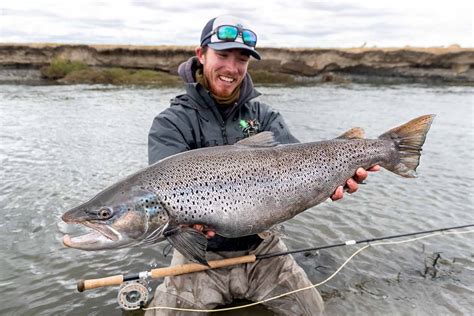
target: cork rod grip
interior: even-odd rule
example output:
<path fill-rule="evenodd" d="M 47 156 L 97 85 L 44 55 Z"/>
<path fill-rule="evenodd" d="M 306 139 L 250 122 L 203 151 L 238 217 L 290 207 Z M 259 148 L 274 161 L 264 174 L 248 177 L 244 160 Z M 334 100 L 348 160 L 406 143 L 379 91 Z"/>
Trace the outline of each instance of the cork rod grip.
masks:
<path fill-rule="evenodd" d="M 77 282 L 77 289 L 79 292 L 83 292 L 83 291 L 100 287 L 119 285 L 124 282 L 123 281 L 123 275 L 117 275 L 108 277 L 103 278 L 86 280 L 81 280 Z"/>
<path fill-rule="evenodd" d="M 150 272 L 151 278 L 155 279 L 169 276 L 173 276 L 196 272 L 224 267 L 246 263 L 251 263 L 256 261 L 256 255 L 248 255 L 239 257 L 209 261 L 209 266 L 196 263 L 185 264 L 171 267 L 152 269 Z M 77 282 L 77 290 L 81 292 L 92 289 L 101 287 L 119 285 L 123 283 L 124 275 L 116 275 L 104 278 L 85 280 L 81 280 Z"/>
<path fill-rule="evenodd" d="M 163 268 L 154 269 L 150 271 L 153 279 L 159 278 L 167 276 L 173 276 L 196 272 L 212 269 L 230 266 L 239 264 L 255 262 L 257 257 L 254 255 L 247 255 L 239 257 L 210 261 L 208 266 L 196 263 L 185 264 Z"/>

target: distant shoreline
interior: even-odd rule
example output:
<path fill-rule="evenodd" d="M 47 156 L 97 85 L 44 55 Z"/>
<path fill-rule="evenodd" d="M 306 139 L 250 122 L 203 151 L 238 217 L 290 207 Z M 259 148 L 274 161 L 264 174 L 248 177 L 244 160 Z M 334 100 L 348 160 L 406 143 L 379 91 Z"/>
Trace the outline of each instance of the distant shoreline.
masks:
<path fill-rule="evenodd" d="M 356 48 L 258 48 L 263 58 L 260 62 L 252 61 L 248 68 L 256 84 L 266 84 L 349 83 L 428 83 L 474 85 L 474 48 L 463 48 L 456 45 L 446 47 L 413 47 L 391 48 L 364 47 Z M 71 84 L 80 83 L 142 84 L 173 85 L 181 83 L 177 77 L 177 68 L 179 64 L 194 55 L 194 46 L 144 46 L 122 45 L 83 45 L 39 43 L 24 44 L 18 43 L 0 43 L 0 83 L 30 83 L 34 84 L 49 83 Z M 51 72 L 52 64 L 65 66 L 68 71 Z"/>

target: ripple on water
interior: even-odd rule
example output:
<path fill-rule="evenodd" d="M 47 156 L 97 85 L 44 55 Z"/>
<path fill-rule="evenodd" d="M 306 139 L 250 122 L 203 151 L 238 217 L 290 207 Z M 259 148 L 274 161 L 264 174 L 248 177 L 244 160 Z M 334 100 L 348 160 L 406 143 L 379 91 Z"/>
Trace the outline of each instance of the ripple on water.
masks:
<path fill-rule="evenodd" d="M 2 86 L 0 93 L 1 122 L 0 127 L 0 208 L 4 219 L 1 224 L 0 293 L 2 297 L 2 312 L 8 314 L 35 314 L 100 315 L 120 312 L 116 303 L 117 288 L 106 288 L 79 294 L 75 291 L 76 280 L 146 270 L 152 262 L 166 267 L 171 259 L 162 256 L 164 243 L 148 247 L 94 252 L 86 252 L 64 248 L 61 243 L 62 234 L 77 231 L 58 223 L 63 212 L 90 198 L 101 189 L 146 165 L 146 140 L 149 127 L 155 115 L 167 107 L 170 99 L 183 92 L 178 89 L 135 89 L 111 86 Z M 386 171 L 371 175 L 357 193 L 337 202 L 325 202 L 285 223 L 287 234 L 285 241 L 291 249 L 337 243 L 351 239 L 360 239 L 470 223 L 474 222 L 473 193 L 468 190 L 474 183 L 474 155 L 472 99 L 474 89 L 467 87 L 448 87 L 347 85 L 292 88 L 258 88 L 264 93 L 260 100 L 273 106 L 282 113 L 293 133 L 303 142 L 333 138 L 353 126 L 363 126 L 371 138 L 420 114 L 438 113 L 426 141 L 417 179 L 403 179 Z M 473 275 L 473 235 L 446 235 L 413 243 L 370 248 L 357 256 L 333 279 L 321 288 L 326 299 L 328 314 L 424 314 L 472 314 Z M 314 282 L 323 280 L 339 267 L 359 246 L 326 249 L 317 253 L 295 254 L 296 258 Z M 444 263 L 438 266 L 438 277 L 428 279 L 422 275 L 427 260 L 436 253 L 440 253 Z"/>

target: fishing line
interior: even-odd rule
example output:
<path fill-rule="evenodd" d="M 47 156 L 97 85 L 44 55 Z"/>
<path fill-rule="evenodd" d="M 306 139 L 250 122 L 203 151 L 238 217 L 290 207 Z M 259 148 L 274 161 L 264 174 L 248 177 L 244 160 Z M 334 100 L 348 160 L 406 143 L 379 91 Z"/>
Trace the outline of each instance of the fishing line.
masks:
<path fill-rule="evenodd" d="M 439 229 L 435 229 L 422 231 L 411 233 L 407 233 L 374 238 L 365 239 L 356 241 L 357 240 L 350 240 L 343 243 L 328 245 L 324 246 L 307 248 L 287 251 L 285 252 L 274 253 L 259 255 L 256 256 L 257 260 L 260 259 L 264 259 L 284 255 L 297 253 L 302 252 L 315 251 L 343 246 L 359 244 L 364 243 L 368 243 L 376 241 L 393 239 L 397 238 L 406 237 L 423 234 L 427 234 L 435 232 L 442 232 L 450 230 L 459 229 L 470 227 L 474 226 L 474 224 L 468 224 L 466 225 L 456 226 Z"/>
<path fill-rule="evenodd" d="M 162 306 L 157 306 L 146 308 L 142 308 L 142 310 L 151 310 L 158 309 L 191 312 L 203 312 L 210 313 L 228 311 L 246 308 L 257 305 L 306 290 L 320 286 L 326 283 L 336 276 L 352 259 L 363 251 L 370 247 L 388 245 L 392 245 L 412 242 L 416 241 L 441 235 L 459 235 L 463 234 L 474 233 L 474 230 L 463 231 L 459 232 L 445 232 L 448 230 L 470 227 L 474 226 L 473 223 L 469 225 L 465 225 L 441 229 L 432 230 L 421 232 L 388 236 L 388 237 L 375 238 L 357 241 L 352 240 L 345 243 L 321 247 L 307 248 L 307 250 L 290 251 L 283 253 L 265 255 L 256 258 L 268 258 L 285 254 L 289 254 L 297 252 L 318 250 L 331 248 L 348 245 L 352 245 L 362 243 L 368 243 L 368 244 L 360 248 L 349 257 L 345 261 L 334 273 L 324 280 L 306 287 L 291 291 L 272 297 L 260 301 L 238 306 L 225 308 L 206 310 L 208 309 L 192 309 L 172 307 Z M 391 239 L 422 234 L 426 234 L 427 232 L 432 234 L 399 241 L 391 241 L 372 243 L 370 242 L 386 239 Z"/>

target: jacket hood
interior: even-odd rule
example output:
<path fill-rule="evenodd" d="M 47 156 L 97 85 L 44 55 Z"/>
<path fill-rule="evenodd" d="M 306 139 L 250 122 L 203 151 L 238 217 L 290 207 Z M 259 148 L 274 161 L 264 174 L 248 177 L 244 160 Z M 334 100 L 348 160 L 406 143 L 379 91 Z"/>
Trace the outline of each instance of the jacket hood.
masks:
<path fill-rule="evenodd" d="M 194 75 L 196 71 L 201 65 L 197 57 L 193 56 L 186 61 L 180 64 L 178 68 L 178 73 L 182 80 L 186 83 L 186 87 L 187 93 L 193 97 L 197 92 L 199 95 L 199 87 L 208 92 L 208 95 L 210 95 L 208 91 L 203 88 L 200 84 L 196 83 L 195 75 Z M 254 88 L 252 80 L 250 76 L 247 72 L 243 80 L 241 87 L 240 96 L 238 102 L 237 102 L 239 106 L 252 99 L 260 95 L 260 93 Z"/>
<path fill-rule="evenodd" d="M 195 56 L 190 58 L 186 61 L 180 64 L 178 68 L 178 73 L 182 80 L 186 83 L 195 83 L 196 81 L 194 75 L 196 71 L 201 65 L 197 57 Z"/>

